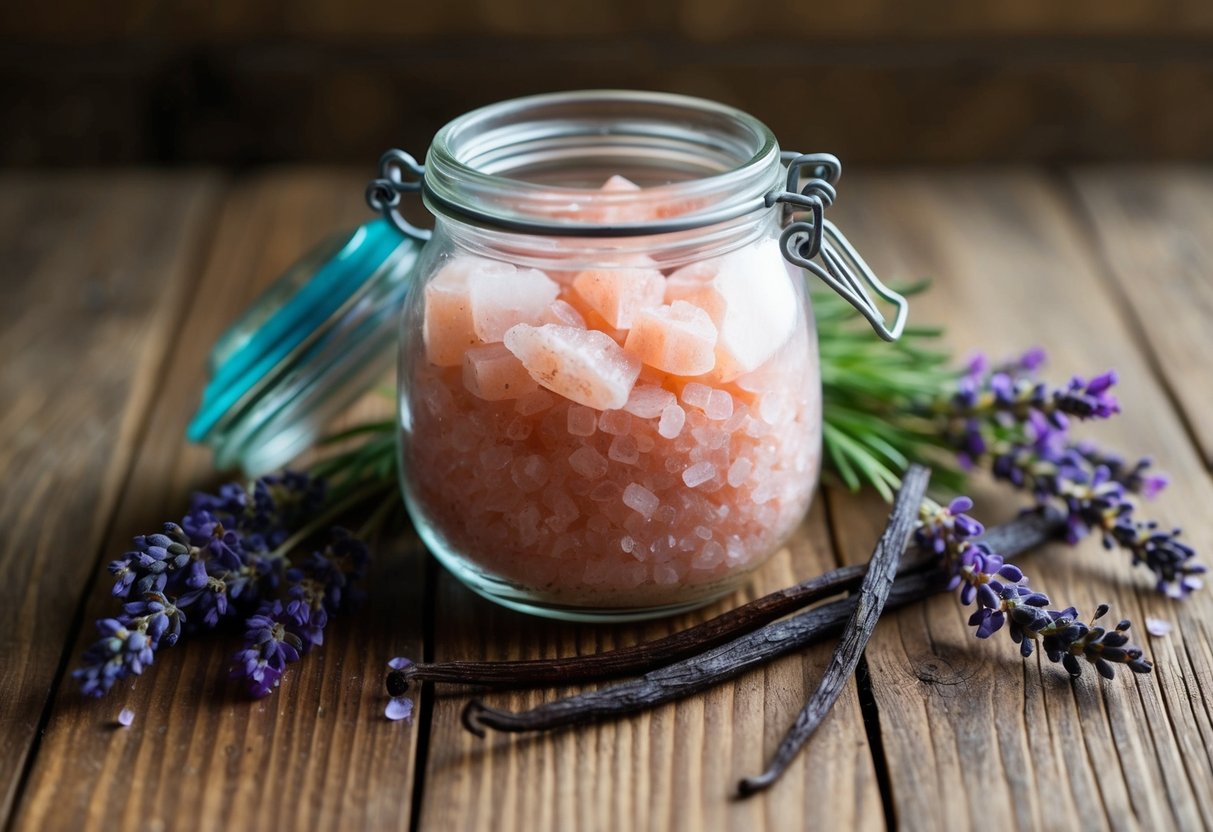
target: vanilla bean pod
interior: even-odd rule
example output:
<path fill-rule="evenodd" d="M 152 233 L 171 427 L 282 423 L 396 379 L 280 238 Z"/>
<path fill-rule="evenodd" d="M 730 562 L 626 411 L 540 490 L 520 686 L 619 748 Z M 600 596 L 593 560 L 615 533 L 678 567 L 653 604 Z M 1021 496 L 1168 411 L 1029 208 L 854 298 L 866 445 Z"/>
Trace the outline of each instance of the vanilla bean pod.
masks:
<path fill-rule="evenodd" d="M 697 693 L 788 653 L 827 639 L 840 631 L 856 607 L 855 597 L 830 602 L 785 620 L 773 623 L 695 656 L 652 671 L 636 679 L 546 703 L 528 711 L 518 713 L 489 708 L 477 700 L 470 701 L 463 713 L 464 726 L 481 737 L 486 727 L 513 732 L 540 731 L 599 721 L 632 713 Z M 984 538 L 1008 558 L 1060 537 L 1064 530 L 1064 520 L 1056 512 L 1024 515 L 1002 527 L 990 529 Z M 943 574 L 932 570 L 897 577 L 885 605 L 889 609 L 905 606 L 946 589 L 947 581 Z"/>
<path fill-rule="evenodd" d="M 389 694 L 401 695 L 411 681 L 429 681 L 495 687 L 520 687 L 583 683 L 643 673 L 704 652 L 827 597 L 856 589 L 869 568 L 866 563 L 836 569 L 764 596 L 700 624 L 659 639 L 591 655 L 551 659 L 500 661 L 457 661 L 414 664 L 388 674 Z M 1059 535 L 1062 529 L 1060 515 L 1055 512 L 1047 514 L 1026 514 L 1009 523 L 989 529 L 982 539 L 1009 558 Z M 924 570 L 934 559 L 930 557 L 917 557 L 903 563 L 900 575 Z"/>
<path fill-rule="evenodd" d="M 753 794 L 774 784 L 784 772 L 829 712 L 852 675 L 874 630 L 896 576 L 903 553 L 915 528 L 918 509 L 930 478 L 930 471 L 919 465 L 911 465 L 904 476 L 885 530 L 875 548 L 853 610 L 819 685 L 804 706 L 780 744 L 772 761 L 763 773 L 740 781 L 739 792 L 743 795 Z"/>

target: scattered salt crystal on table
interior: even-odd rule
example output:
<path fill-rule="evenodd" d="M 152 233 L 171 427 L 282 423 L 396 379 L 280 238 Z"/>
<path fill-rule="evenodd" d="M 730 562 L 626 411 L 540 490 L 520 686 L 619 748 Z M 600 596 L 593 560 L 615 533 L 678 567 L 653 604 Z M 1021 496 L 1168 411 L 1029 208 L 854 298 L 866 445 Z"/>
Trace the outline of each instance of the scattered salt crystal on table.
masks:
<path fill-rule="evenodd" d="M 413 711 L 413 703 L 411 699 L 406 697 L 392 697 L 387 704 L 385 711 L 386 718 L 392 721 L 397 721 L 410 718 Z"/>
<path fill-rule="evenodd" d="M 120 711 L 117 717 L 117 723 L 122 727 L 129 727 L 133 722 L 135 714 L 131 709 L 123 707 Z"/>
<path fill-rule="evenodd" d="M 1146 617 L 1145 622 L 1145 626 L 1148 633 L 1153 636 L 1162 637 L 1167 635 L 1173 630 L 1173 625 L 1168 621 L 1163 619 L 1152 617 Z"/>

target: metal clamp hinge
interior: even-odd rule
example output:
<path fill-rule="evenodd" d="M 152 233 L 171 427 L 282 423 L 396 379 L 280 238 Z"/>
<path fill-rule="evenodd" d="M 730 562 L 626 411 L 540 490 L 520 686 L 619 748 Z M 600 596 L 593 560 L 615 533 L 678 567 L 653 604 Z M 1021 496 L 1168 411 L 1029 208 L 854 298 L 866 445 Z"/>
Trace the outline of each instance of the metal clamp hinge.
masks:
<path fill-rule="evenodd" d="M 837 292 L 862 314 L 881 338 L 887 341 L 898 340 L 904 328 L 908 311 L 908 302 L 905 297 L 884 285 L 838 228 L 823 216 L 836 197 L 835 184 L 841 174 L 841 162 L 832 154 L 806 154 L 784 153 L 784 160 L 788 167 L 786 190 L 772 193 L 767 197 L 767 205 L 784 204 L 788 222 L 780 238 L 784 257 L 790 262 L 808 270 Z M 894 321 L 890 327 L 865 285 L 896 309 Z M 802 186 L 800 179 L 802 172 L 807 172 L 809 177 Z"/>
<path fill-rule="evenodd" d="M 421 193 L 425 170 L 410 154 L 398 149 L 392 149 L 383 154 L 379 161 L 379 177 L 370 182 L 366 191 L 366 200 L 371 209 L 380 214 L 400 232 L 423 243 L 431 238 L 433 231 L 412 225 L 398 210 L 403 193 Z"/>

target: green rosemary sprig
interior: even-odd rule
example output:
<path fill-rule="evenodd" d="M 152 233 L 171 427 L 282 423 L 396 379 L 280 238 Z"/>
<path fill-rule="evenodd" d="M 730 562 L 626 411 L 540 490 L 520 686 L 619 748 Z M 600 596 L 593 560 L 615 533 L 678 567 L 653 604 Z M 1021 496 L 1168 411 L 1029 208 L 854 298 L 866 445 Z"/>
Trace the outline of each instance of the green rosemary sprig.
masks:
<path fill-rule="evenodd" d="M 870 484 L 889 502 L 901 479 L 901 473 L 914 461 L 932 466 L 938 485 L 957 490 L 963 482 L 962 474 L 948 464 L 947 447 L 935 422 L 921 415 L 921 402 L 934 400 L 954 389 L 958 376 L 949 353 L 937 346 L 941 328 L 907 327 L 900 341 L 888 343 L 875 339 L 844 298 L 825 287 L 813 287 L 811 294 L 818 331 L 823 402 L 823 440 L 827 475 L 832 475 L 854 491 Z M 927 282 L 899 289 L 903 295 L 915 295 L 927 289 Z"/>

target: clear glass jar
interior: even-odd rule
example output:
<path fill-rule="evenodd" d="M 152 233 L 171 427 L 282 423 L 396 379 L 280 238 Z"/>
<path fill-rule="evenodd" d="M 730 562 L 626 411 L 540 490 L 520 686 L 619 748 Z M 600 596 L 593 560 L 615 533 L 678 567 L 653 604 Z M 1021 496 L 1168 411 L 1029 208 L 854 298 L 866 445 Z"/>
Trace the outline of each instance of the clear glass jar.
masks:
<path fill-rule="evenodd" d="M 507 606 L 549 616 L 585 620 L 625 620 L 670 614 L 704 604 L 731 591 L 772 554 L 803 517 L 817 484 L 821 443 L 820 383 L 813 321 L 801 271 L 786 262 L 780 240 L 782 211 L 762 198 L 779 188 L 786 173 L 774 135 L 746 113 L 711 102 L 653 93 L 600 92 L 541 96 L 493 105 L 458 118 L 437 133 L 426 158 L 424 199 L 437 221 L 405 299 L 399 348 L 400 453 L 404 496 L 417 530 L 438 559 L 473 590 Z"/>

